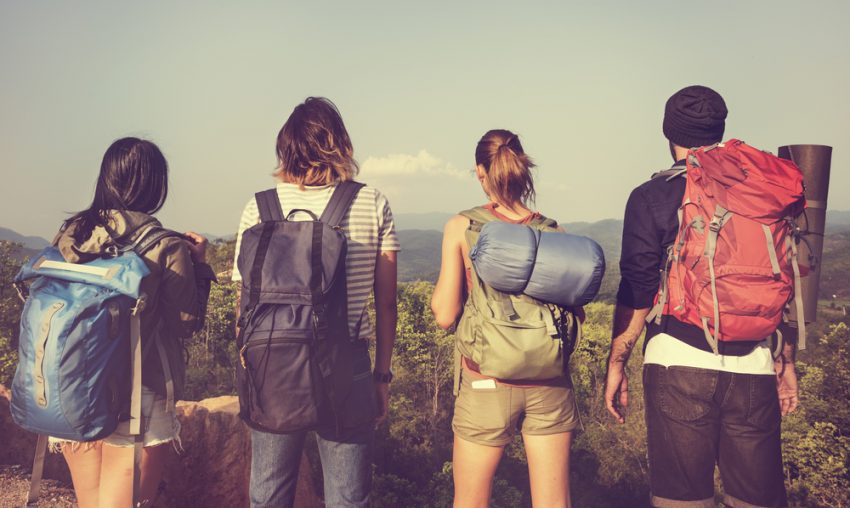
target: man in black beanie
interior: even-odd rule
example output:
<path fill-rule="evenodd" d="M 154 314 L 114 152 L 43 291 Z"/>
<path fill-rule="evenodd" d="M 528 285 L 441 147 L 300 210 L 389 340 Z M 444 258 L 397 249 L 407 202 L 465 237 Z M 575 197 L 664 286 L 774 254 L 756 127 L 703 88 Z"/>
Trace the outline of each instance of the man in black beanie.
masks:
<path fill-rule="evenodd" d="M 780 396 L 784 415 L 797 406 L 797 384 L 792 360 L 777 377 L 769 345 L 762 339 L 718 343 L 718 354 L 713 353 L 702 328 L 682 322 L 666 314 L 646 326 L 643 375 L 652 506 L 661 507 L 714 507 L 714 465 L 719 464 L 724 490 L 724 503 L 731 507 L 783 507 L 787 505 L 780 445 Z M 728 109 L 721 95 L 706 86 L 689 86 L 675 93 L 666 103 L 662 130 L 669 143 L 674 165 L 633 190 L 626 205 L 620 262 L 621 278 L 614 317 L 605 394 L 607 410 L 622 424 L 629 396 L 625 365 L 644 327 L 661 282 L 661 269 L 665 266 L 668 247 L 674 242 L 679 225 L 678 212 L 684 196 L 687 150 L 722 142 Z"/>

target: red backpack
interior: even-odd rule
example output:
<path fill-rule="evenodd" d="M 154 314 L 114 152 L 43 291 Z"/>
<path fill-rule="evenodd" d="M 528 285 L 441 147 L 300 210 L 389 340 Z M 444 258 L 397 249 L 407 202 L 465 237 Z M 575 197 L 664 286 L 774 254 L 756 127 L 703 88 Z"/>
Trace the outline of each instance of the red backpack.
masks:
<path fill-rule="evenodd" d="M 675 241 L 668 249 L 667 258 L 655 307 L 648 318 L 660 324 L 662 315 L 669 315 L 684 323 L 695 325 L 703 329 L 708 343 L 717 355 L 719 342 L 750 340 L 770 337 L 777 329 L 783 317 L 783 312 L 800 284 L 795 218 L 803 212 L 805 203 L 802 173 L 794 163 L 759 150 L 734 139 L 727 142 L 689 150 L 686 169 L 668 176 L 674 177 L 686 172 L 686 190 L 678 212 L 679 227 Z M 799 322 L 800 340 L 803 347 L 805 339 L 805 322 Z M 802 298 L 797 290 L 796 299 L 798 315 L 802 317 Z"/>

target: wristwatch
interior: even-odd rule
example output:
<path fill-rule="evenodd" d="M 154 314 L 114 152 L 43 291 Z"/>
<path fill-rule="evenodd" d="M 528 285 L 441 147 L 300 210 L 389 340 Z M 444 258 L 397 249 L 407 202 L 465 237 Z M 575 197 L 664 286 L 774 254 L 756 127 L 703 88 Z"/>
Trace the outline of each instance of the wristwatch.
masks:
<path fill-rule="evenodd" d="M 389 383 L 393 380 L 393 375 L 392 371 L 387 372 L 383 373 L 377 371 L 373 371 L 373 377 L 374 381 L 378 383 Z"/>

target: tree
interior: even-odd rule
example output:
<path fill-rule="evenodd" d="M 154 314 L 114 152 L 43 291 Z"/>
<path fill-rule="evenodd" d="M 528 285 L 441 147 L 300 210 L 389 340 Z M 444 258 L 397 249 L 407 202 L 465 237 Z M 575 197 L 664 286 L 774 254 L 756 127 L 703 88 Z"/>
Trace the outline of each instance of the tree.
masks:
<path fill-rule="evenodd" d="M 15 277 L 21 266 L 20 253 L 22 245 L 6 241 L 0 241 L 0 383 L 8 386 L 11 382 L 17 363 L 17 351 L 20 317 L 22 309 L 22 303 L 16 291 L 12 285 Z"/>
<path fill-rule="evenodd" d="M 831 327 L 830 332 L 819 340 L 818 354 L 810 357 L 810 363 L 798 362 L 801 402 L 799 410 L 784 419 L 782 437 L 784 459 L 790 503 L 794 506 L 819 507 L 850 507 L 850 427 L 850 411 L 847 406 L 850 395 L 850 329 L 843 322 Z"/>

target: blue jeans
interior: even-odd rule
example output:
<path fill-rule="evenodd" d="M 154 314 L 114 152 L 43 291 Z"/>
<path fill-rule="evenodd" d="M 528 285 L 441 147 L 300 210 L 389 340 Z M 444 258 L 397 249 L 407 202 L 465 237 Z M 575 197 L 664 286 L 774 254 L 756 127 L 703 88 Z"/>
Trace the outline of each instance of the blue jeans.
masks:
<path fill-rule="evenodd" d="M 375 389 L 372 377 L 368 349 L 359 350 L 354 363 L 354 373 L 350 391 L 340 415 L 343 429 L 339 434 L 331 427 L 317 430 L 316 435 L 323 473 L 325 506 L 329 508 L 346 507 L 358 508 L 368 506 L 372 474 L 372 446 L 374 438 L 374 419 L 376 415 Z M 252 430 L 252 458 L 249 490 L 252 508 L 276 508 L 293 506 L 300 463 L 307 431 L 285 434 L 276 434 Z"/>
<path fill-rule="evenodd" d="M 652 505 L 657 507 L 682 508 L 715 507 L 713 475 L 716 463 L 719 467 L 726 505 L 737 508 L 786 507 L 787 503 L 780 443 L 780 414 L 775 376 L 732 373 L 688 367 L 645 364 L 643 373 Z"/>
<path fill-rule="evenodd" d="M 323 471 L 325 506 L 329 508 L 342 507 L 369 507 L 369 495 L 371 487 L 371 452 L 374 430 L 372 422 L 340 440 L 331 435 L 324 438 L 320 430 L 316 435 Z M 252 430 L 252 456 L 250 486 L 251 508 L 293 507 L 299 468 L 307 431 L 290 434 L 275 434 Z"/>

